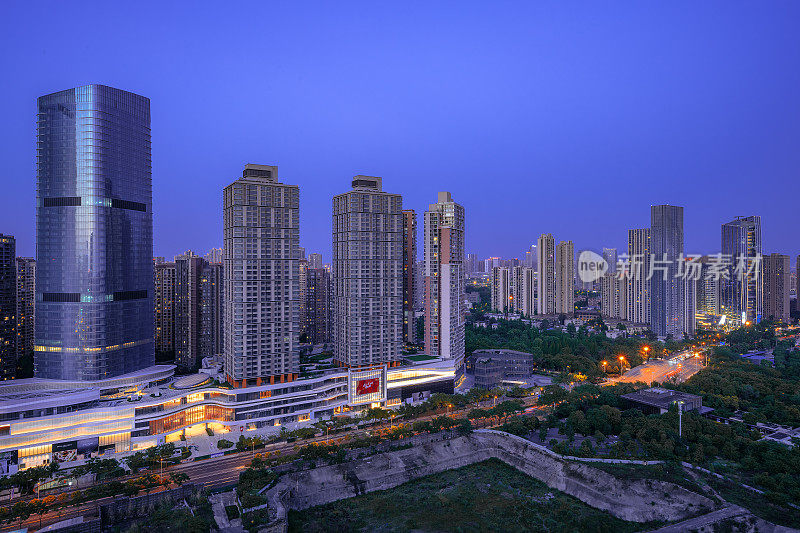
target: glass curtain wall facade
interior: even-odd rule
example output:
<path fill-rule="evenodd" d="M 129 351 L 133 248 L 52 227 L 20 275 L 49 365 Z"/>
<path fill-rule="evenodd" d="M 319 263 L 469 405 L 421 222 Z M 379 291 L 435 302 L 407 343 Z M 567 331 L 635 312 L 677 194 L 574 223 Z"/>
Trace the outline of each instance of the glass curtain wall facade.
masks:
<path fill-rule="evenodd" d="M 721 278 L 722 312 L 729 320 L 742 324 L 748 321 L 756 322 L 761 320 L 763 312 L 763 282 L 761 274 L 761 265 L 758 259 L 762 253 L 761 226 L 761 217 L 757 216 L 739 217 L 734 220 L 722 225 L 721 238 L 722 255 L 730 261 L 727 274 Z"/>
<path fill-rule="evenodd" d="M 654 257 L 651 266 L 653 273 L 651 280 L 651 329 L 660 337 L 671 336 L 676 339 L 682 338 L 686 330 L 685 311 L 685 287 L 682 279 L 678 275 L 678 262 L 684 252 L 684 226 L 683 207 L 667 205 L 659 205 L 651 207 L 650 250 Z"/>
<path fill-rule="evenodd" d="M 100 380 L 140 370 L 154 364 L 151 147 L 149 98 L 102 85 L 88 85 L 43 96 L 38 99 L 37 146 L 37 267 L 35 337 L 35 376 L 43 378 L 78 380 Z"/>

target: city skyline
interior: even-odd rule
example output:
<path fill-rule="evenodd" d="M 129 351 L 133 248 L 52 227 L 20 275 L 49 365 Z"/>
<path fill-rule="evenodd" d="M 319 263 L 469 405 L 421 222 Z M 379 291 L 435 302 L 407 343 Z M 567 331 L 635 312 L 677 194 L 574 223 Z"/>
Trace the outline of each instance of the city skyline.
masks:
<path fill-rule="evenodd" d="M 356 23 L 345 15 L 334 33 L 322 24 L 325 13 L 298 13 L 287 7 L 260 8 L 260 13 L 287 21 L 267 44 L 245 34 L 208 57 L 208 44 L 188 38 L 198 49 L 180 46 L 180 64 L 160 57 L 161 44 L 174 33 L 176 12 L 164 11 L 164 23 L 155 23 L 152 40 L 129 54 L 117 54 L 144 22 L 137 14 L 98 29 L 101 39 L 59 39 L 72 18 L 86 20 L 80 8 L 56 22 L 29 15 L 50 30 L 36 33 L 25 22 L 10 28 L 3 38 L 10 42 L 41 32 L 44 40 L 2 60 L 4 69 L 25 72 L 25 82 L 1 89 L 9 107 L 1 151 L 7 167 L 8 198 L 32 198 L 35 187 L 33 97 L 90 82 L 125 88 L 154 101 L 154 255 L 170 257 L 186 247 L 201 250 L 222 246 L 222 218 L 196 214 L 217 212 L 219 191 L 248 160 L 280 165 L 288 179 L 304 188 L 301 245 L 330 258 L 330 200 L 338 191 L 336 185 L 359 173 L 384 176 L 404 198 L 404 206 L 421 212 L 437 191 L 449 189 L 471 215 L 466 249 L 481 256 L 520 257 L 543 231 L 574 241 L 576 249 L 626 248 L 626 229 L 647 224 L 647 206 L 665 204 L 685 206 L 686 253 L 717 253 L 719 225 L 738 216 L 761 214 L 764 224 L 764 253 L 800 254 L 800 244 L 792 236 L 794 194 L 797 173 L 800 157 L 794 150 L 800 111 L 790 91 L 796 84 L 798 51 L 786 46 L 792 32 L 786 9 L 757 10 L 726 6 L 727 17 L 721 20 L 712 4 L 686 10 L 674 5 L 628 10 L 640 23 L 637 29 L 590 5 L 581 14 L 559 6 L 535 20 L 535 6 L 514 13 L 469 6 L 442 36 L 435 29 L 445 10 L 430 10 L 425 18 L 412 17 L 419 30 L 419 42 L 409 43 L 400 33 L 404 19 L 392 20 L 381 6 L 369 11 Z M 15 235 L 20 256 L 34 256 L 34 202 L 5 200 L 0 213 L 4 233 Z M 362 40 L 347 34 L 369 38 L 376 55 L 357 58 L 339 70 L 321 65 L 347 58 Z M 518 194 L 486 187 L 481 176 L 487 172 L 519 186 Z M 584 223 L 600 204 L 624 213 L 597 224 Z M 70 60 L 47 69 L 27 68 L 55 50 Z M 221 15 L 217 37 L 234 33 L 238 14 Z M 739 192 L 762 180 L 772 185 L 770 194 L 744 195 Z M 214 28 L 210 13 L 200 9 L 190 15 L 200 28 Z M 472 42 L 469 23 L 479 18 L 488 38 Z M 489 73 L 476 88 L 466 81 L 474 68 Z M 526 209 L 532 194 L 559 199 Z M 428 46 L 452 40 L 435 58 L 427 57 Z M 265 83 L 239 84 L 241 71 Z M 10 18 L 36 11 L 13 5 Z M 120 19 L 117 6 L 109 6 L 103 16 Z M 627 46 L 634 36 L 644 40 L 639 51 Z M 598 62 L 576 62 L 587 54 L 597 54 Z M 592 17 L 603 17 L 604 31 L 592 24 Z M 684 85 L 688 75 L 697 77 L 691 91 Z M 457 58 L 470 51 L 470 68 Z M 463 116 L 471 116 L 470 128 L 463 128 Z M 500 130 L 509 142 L 497 145 Z M 182 80 L 199 76 L 189 87 Z M 724 38 L 735 31 L 742 39 Z"/>

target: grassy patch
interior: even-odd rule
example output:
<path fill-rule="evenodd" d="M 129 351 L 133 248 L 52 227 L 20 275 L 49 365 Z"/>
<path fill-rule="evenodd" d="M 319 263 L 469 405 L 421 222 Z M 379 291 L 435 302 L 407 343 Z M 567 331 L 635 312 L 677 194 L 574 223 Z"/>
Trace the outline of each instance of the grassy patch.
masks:
<path fill-rule="evenodd" d="M 492 459 L 484 462 L 418 479 L 389 490 L 376 492 L 301 511 L 289 511 L 289 531 L 298 532 L 351 531 L 391 531 L 402 532 L 415 530 L 434 531 L 528 531 L 536 530 L 556 532 L 579 531 L 608 532 L 626 532 L 652 528 L 655 524 L 639 524 L 620 520 L 605 512 L 591 507 L 570 496 L 553 489 L 496 459 Z"/>

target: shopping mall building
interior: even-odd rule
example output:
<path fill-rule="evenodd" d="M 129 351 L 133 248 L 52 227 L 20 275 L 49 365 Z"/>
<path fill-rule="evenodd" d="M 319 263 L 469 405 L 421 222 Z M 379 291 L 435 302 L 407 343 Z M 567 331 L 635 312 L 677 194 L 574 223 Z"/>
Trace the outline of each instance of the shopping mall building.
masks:
<path fill-rule="evenodd" d="M 432 360 L 427 363 L 359 371 L 344 369 L 326 371 L 317 376 L 286 383 L 233 389 L 213 375 L 204 373 L 175 377 L 173 365 L 162 365 L 110 379 L 93 382 L 31 378 L 0 383 L 0 475 L 54 461 L 66 462 L 98 455 L 133 451 L 180 439 L 182 435 L 205 433 L 206 427 L 219 430 L 268 428 L 301 422 L 314 422 L 373 406 L 393 408 L 437 392 L 452 393 L 455 373 L 452 361 Z"/>

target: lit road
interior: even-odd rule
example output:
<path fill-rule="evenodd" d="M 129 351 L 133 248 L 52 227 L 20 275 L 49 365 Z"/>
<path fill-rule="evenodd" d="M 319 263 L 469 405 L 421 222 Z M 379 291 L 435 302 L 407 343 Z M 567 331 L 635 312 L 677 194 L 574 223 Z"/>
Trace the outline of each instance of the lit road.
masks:
<path fill-rule="evenodd" d="M 175 472 L 184 472 L 189 478 L 188 482 L 210 490 L 236 485 L 240 472 L 248 466 L 254 455 L 250 450 L 221 457 L 194 462 L 188 462 L 164 468 L 164 474 Z M 87 503 L 48 512 L 41 516 L 34 515 L 21 523 L 17 520 L 12 524 L 4 524 L 0 526 L 0 532 L 13 531 L 20 527 L 33 531 L 56 522 L 80 516 L 97 517 L 100 505 L 112 501 L 115 497 L 107 497 Z M 293 454 L 297 447 L 316 442 L 325 442 L 329 439 L 324 435 L 292 443 L 283 442 L 268 445 L 255 453 L 278 452 L 282 455 Z M 475 405 L 470 405 L 463 409 L 453 409 L 426 415 L 410 420 L 396 421 L 407 423 L 430 420 L 438 416 L 464 417 Z M 332 443 L 346 436 L 356 437 L 365 435 L 364 429 L 342 431 L 331 435 L 328 442 Z M 531 397 L 522 399 L 526 414 L 541 414 L 538 408 L 532 405 L 535 399 Z M 158 468 L 133 475 L 127 475 L 116 479 L 121 482 L 148 474 L 158 473 Z M 377 424 L 369 428 L 371 434 L 387 430 L 392 422 L 387 421 L 382 424 Z M 13 505 L 16 501 L 36 499 L 33 495 L 20 498 L 16 498 L 10 502 L 2 502 L 4 506 Z M 484 421 L 479 427 L 493 427 L 499 425 L 497 419 Z M 489 401 L 481 402 L 480 407 L 490 409 L 495 402 Z M 149 492 L 158 492 L 164 489 L 159 487 Z M 75 490 L 86 489 L 83 485 Z"/>
<path fill-rule="evenodd" d="M 606 384 L 644 382 L 649 384 L 655 381 L 661 383 L 668 381 L 679 383 L 686 381 L 703 367 L 703 358 L 688 357 L 684 358 L 689 352 L 685 352 L 666 360 L 652 360 L 626 371 L 621 377 L 609 378 Z"/>

